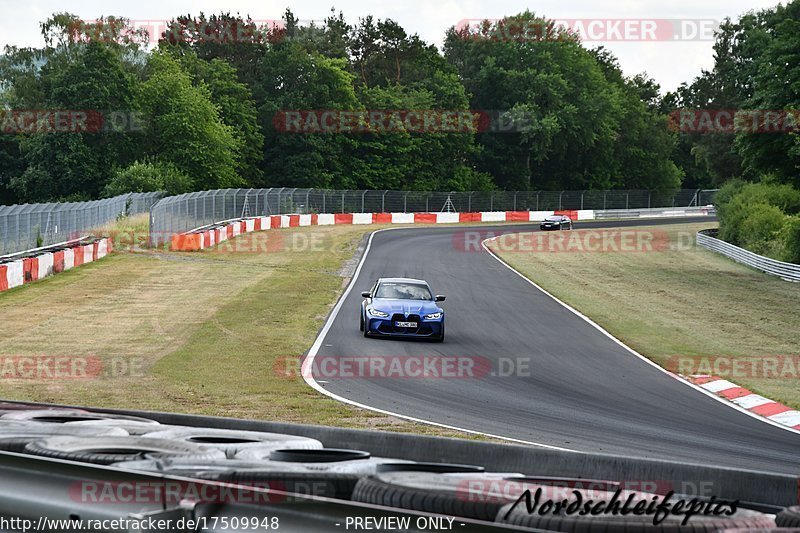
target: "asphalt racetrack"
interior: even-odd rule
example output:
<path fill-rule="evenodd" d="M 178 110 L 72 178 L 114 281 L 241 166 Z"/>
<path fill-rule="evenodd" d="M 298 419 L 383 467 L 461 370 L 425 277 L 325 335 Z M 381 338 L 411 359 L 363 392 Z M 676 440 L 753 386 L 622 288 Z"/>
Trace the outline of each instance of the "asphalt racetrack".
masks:
<path fill-rule="evenodd" d="M 684 384 L 635 355 L 515 273 L 485 251 L 463 251 L 463 231 L 495 232 L 538 231 L 538 224 L 470 227 L 456 226 L 394 229 L 375 233 L 354 283 L 310 353 L 318 364 L 328 358 L 367 356 L 459 356 L 487 362 L 492 370 L 475 377 L 433 379 L 368 377 L 344 378 L 315 370 L 314 380 L 329 393 L 357 403 L 416 419 L 560 448 L 797 474 L 800 470 L 800 435 L 760 421 Z M 442 343 L 363 338 L 359 330 L 360 291 L 368 290 L 377 277 L 408 277 L 426 279 L 437 294 L 446 294 L 446 341 Z M 578 228 L 618 227 L 708 221 L 712 218 L 582 223 Z M 503 375 L 517 357 L 530 360 L 530 370 Z"/>

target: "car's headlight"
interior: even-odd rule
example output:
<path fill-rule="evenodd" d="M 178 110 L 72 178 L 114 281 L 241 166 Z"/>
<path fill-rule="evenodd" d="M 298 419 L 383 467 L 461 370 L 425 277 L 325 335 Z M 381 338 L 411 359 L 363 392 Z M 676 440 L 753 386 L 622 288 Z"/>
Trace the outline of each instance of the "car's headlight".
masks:
<path fill-rule="evenodd" d="M 442 317 L 442 312 L 437 312 L 435 313 L 424 315 L 423 319 L 432 320 L 438 319 Z"/>
<path fill-rule="evenodd" d="M 383 318 L 389 317 L 389 314 L 372 308 L 368 308 L 367 310 L 370 315 Z"/>

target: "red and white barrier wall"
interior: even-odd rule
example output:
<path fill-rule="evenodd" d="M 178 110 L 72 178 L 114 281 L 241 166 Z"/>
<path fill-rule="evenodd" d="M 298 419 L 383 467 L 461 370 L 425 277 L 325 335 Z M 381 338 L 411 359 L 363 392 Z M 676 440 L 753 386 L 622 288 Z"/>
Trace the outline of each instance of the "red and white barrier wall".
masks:
<path fill-rule="evenodd" d="M 454 213 L 363 213 L 277 215 L 251 218 L 220 223 L 218 227 L 211 229 L 200 229 L 172 236 L 170 246 L 173 251 L 195 251 L 210 247 L 220 242 L 243 233 L 271 229 L 323 225 L 346 224 L 364 225 L 375 224 L 437 224 L 462 223 L 539 222 L 551 215 L 565 215 L 576 221 L 615 218 L 650 218 L 662 216 L 676 217 L 709 216 L 715 214 L 712 206 L 676 209 L 672 208 L 629 210 L 600 210 L 514 211 L 501 211 Z"/>
<path fill-rule="evenodd" d="M 215 228 L 172 235 L 171 249 L 175 251 L 195 251 L 210 247 L 242 233 L 271 229 L 342 224 L 367 225 L 374 224 L 436 224 L 484 222 L 488 223 L 509 222 L 538 222 L 548 216 L 559 214 L 567 215 L 574 220 L 594 220 L 594 210 L 567 210 L 563 211 L 510 211 L 459 213 L 363 213 L 275 215 L 232 221 Z"/>
<path fill-rule="evenodd" d="M 45 251 L 33 256 L 0 263 L 0 291 L 6 290 L 36 281 L 61 272 L 99 259 L 109 254 L 112 250 L 112 241 L 108 238 L 103 238 L 92 243 L 68 245 L 64 248 L 53 251 Z"/>

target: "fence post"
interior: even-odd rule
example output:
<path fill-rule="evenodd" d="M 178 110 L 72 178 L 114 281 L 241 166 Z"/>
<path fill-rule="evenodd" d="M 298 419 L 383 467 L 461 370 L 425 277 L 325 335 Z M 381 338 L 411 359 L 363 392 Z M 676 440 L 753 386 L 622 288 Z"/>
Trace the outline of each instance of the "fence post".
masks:
<path fill-rule="evenodd" d="M 626 191 L 626 209 L 629 209 L 629 197 L 630 191 Z"/>
<path fill-rule="evenodd" d="M 407 211 L 407 197 L 409 193 L 408 191 L 407 191 L 404 196 L 404 213 L 408 212 Z"/>
<path fill-rule="evenodd" d="M 517 191 L 515 191 L 514 194 L 513 207 L 513 211 L 516 211 L 517 209 Z"/>
<path fill-rule="evenodd" d="M 362 193 L 361 211 L 359 212 L 364 213 L 365 211 L 365 196 L 368 191 L 369 190 L 364 190 Z"/>
<path fill-rule="evenodd" d="M 651 197 L 652 191 L 648 190 L 648 209 L 651 208 Z"/>
<path fill-rule="evenodd" d="M 382 197 L 382 199 L 381 212 L 383 213 L 387 212 L 385 210 L 385 197 L 388 191 L 386 190 L 384 190 Z"/>
<path fill-rule="evenodd" d="M 559 195 L 559 208 L 557 209 L 561 210 L 563 209 L 562 206 L 562 198 L 564 191 L 562 190 Z"/>
<path fill-rule="evenodd" d="M 309 203 L 310 199 L 310 192 L 314 189 L 313 188 L 309 189 L 308 189 L 306 194 L 305 211 L 306 214 L 310 213 L 310 207 Z"/>
<path fill-rule="evenodd" d="M 345 199 L 345 194 L 343 190 L 342 194 L 341 209 L 341 213 L 344 213 Z"/>
<path fill-rule="evenodd" d="M 492 211 L 494 210 L 493 203 L 494 195 L 494 191 L 490 192 L 490 211 Z"/>
<path fill-rule="evenodd" d="M 585 209 L 584 208 L 584 195 L 585 191 L 581 191 L 581 200 L 580 204 L 581 206 L 581 210 Z"/>

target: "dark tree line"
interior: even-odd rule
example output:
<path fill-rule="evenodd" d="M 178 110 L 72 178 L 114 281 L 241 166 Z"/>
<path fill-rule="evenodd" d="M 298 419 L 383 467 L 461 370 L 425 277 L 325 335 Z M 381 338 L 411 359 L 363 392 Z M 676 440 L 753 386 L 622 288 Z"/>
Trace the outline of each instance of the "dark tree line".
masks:
<path fill-rule="evenodd" d="M 756 178 L 766 171 L 788 181 L 797 178 L 797 136 L 687 135 L 670 130 L 668 113 L 682 107 L 757 105 L 778 108 L 798 104 L 798 6 L 797 2 L 726 23 L 715 45 L 716 67 L 663 99 L 657 84 L 643 75 L 626 78 L 612 54 L 602 48 L 589 50 L 574 36 L 552 27 L 552 23 L 529 12 L 490 23 L 477 33 L 450 27 L 442 52 L 394 22 L 366 16 L 351 26 L 335 11 L 321 24 L 303 25 L 288 9 L 281 24 L 263 28 L 248 18 L 227 14 L 175 17 L 151 50 L 145 34 L 127 31 L 125 19 L 105 18 L 88 25 L 69 13 L 56 14 L 40 25 L 46 46 L 38 49 L 7 48 L 0 60 L 0 203 L 97 198 L 125 191 L 164 189 L 175 192 L 225 187 L 290 187 L 439 190 L 635 188 L 669 190 L 682 186 L 712 186 L 734 177 Z M 277 126 L 276 115 L 285 110 L 416 110 L 481 111 L 515 125 L 509 132 L 478 127 L 456 132 L 393 129 L 387 132 L 287 133 Z M 120 122 L 78 132 L 20 131 L 13 119 L 23 110 L 92 110 L 120 114 Z M 528 24 L 548 29 L 544 38 L 497 38 L 504 26 L 521 27 Z"/>
<path fill-rule="evenodd" d="M 681 135 L 674 159 L 686 172 L 686 185 L 690 187 L 715 187 L 737 177 L 751 182 L 765 180 L 800 186 L 800 137 L 797 129 L 800 105 L 800 3 L 796 0 L 785 5 L 747 14 L 736 20 L 726 19 L 719 29 L 714 46 L 715 63 L 712 70 L 704 72 L 691 83 L 684 84 L 674 93 L 667 94 L 662 103 L 662 110 L 668 112 L 683 108 L 709 110 L 740 110 L 744 119 L 729 131 L 722 133 L 688 132 Z M 774 113 L 772 121 L 764 113 L 768 111 Z M 780 132 L 774 126 L 776 116 L 780 125 Z"/>

